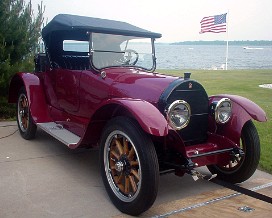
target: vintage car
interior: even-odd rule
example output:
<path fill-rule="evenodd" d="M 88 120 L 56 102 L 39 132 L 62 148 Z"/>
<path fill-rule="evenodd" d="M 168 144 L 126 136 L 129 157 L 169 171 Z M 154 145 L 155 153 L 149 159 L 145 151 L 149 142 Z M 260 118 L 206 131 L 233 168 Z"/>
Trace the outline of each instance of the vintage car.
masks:
<path fill-rule="evenodd" d="M 181 177 L 186 173 L 198 178 L 205 177 L 195 169 L 202 166 L 207 166 L 212 175 L 217 174 L 217 178 L 233 183 L 240 183 L 250 178 L 257 168 L 260 156 L 260 144 L 258 134 L 252 120 L 266 122 L 266 115 L 262 109 L 250 100 L 239 96 L 222 94 L 209 97 L 200 82 L 190 79 L 190 73 L 185 73 L 183 78 L 156 73 L 155 39 L 160 38 L 161 34 L 151 32 L 123 22 L 72 15 L 61 14 L 57 16 L 42 29 L 42 36 L 45 47 L 45 53 L 37 54 L 35 61 L 36 67 L 34 73 L 18 73 L 11 79 L 9 94 L 9 102 L 17 104 L 17 118 L 20 134 L 25 139 L 31 139 L 35 137 L 37 127 L 45 131 L 72 149 L 99 146 L 100 154 L 101 175 L 107 192 L 114 205 L 122 212 L 133 215 L 138 215 L 151 207 L 156 198 L 160 174 L 172 172 Z"/>

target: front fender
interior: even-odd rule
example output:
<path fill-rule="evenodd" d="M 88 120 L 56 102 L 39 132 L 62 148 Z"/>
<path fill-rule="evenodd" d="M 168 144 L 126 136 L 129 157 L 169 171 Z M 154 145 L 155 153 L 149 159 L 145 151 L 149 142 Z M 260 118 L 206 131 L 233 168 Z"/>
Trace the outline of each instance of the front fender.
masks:
<path fill-rule="evenodd" d="M 118 105 L 122 108 L 126 109 L 138 122 L 143 129 L 143 130 L 152 135 L 159 136 L 164 136 L 168 134 L 168 125 L 166 120 L 162 114 L 160 112 L 155 106 L 148 102 L 143 100 L 122 98 L 115 98 L 109 100 L 104 103 L 102 107 L 104 107 L 108 105 Z"/>
<path fill-rule="evenodd" d="M 260 122 L 264 122 L 268 120 L 265 113 L 262 108 L 261 108 L 256 104 L 248 99 L 240 96 L 235 95 L 231 95 L 223 94 L 225 95 L 221 95 L 213 96 L 209 97 L 209 101 L 210 105 L 213 101 L 217 101 L 223 98 L 229 98 L 232 102 L 232 116 L 228 123 L 224 124 L 215 124 L 215 120 L 214 123 L 214 127 L 212 131 L 210 130 L 211 132 L 216 131 L 216 133 L 227 137 L 237 144 L 239 145 L 240 143 L 241 132 L 243 127 L 246 122 L 252 119 L 256 120 Z"/>
<path fill-rule="evenodd" d="M 18 95 L 20 88 L 24 86 L 25 88 L 29 103 L 30 110 L 33 120 L 36 123 L 49 122 L 52 120 L 51 119 L 48 112 L 48 107 L 46 103 L 44 91 L 41 83 L 39 78 L 34 74 L 28 73 L 16 73 L 11 80 L 9 90 L 9 102 L 12 103 L 16 103 L 17 101 Z"/>
<path fill-rule="evenodd" d="M 216 96 L 212 96 L 208 99 L 210 99 L 210 102 L 216 100 L 216 99 L 227 98 L 231 99 L 232 102 L 234 102 L 242 107 L 248 114 L 252 118 L 257 121 L 262 122 L 266 122 L 267 120 L 266 114 L 262 108 L 260 107 L 255 103 L 248 99 L 241 96 L 235 95 L 231 95 L 223 94 L 221 95 Z"/>

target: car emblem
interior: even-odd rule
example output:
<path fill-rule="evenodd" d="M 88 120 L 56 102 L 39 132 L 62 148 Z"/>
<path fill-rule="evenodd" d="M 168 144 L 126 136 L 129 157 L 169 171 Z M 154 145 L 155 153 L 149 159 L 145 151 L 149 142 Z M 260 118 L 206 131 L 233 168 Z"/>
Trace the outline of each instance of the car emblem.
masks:
<path fill-rule="evenodd" d="M 189 83 L 189 84 L 188 88 L 191 89 L 192 89 L 193 86 L 192 83 Z"/>

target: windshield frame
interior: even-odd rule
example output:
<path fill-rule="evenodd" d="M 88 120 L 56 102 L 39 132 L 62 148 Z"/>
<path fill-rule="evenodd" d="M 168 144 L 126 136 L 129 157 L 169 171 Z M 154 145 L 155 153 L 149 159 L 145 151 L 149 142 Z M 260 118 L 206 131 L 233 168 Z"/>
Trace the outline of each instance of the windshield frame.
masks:
<path fill-rule="evenodd" d="M 93 69 L 98 72 L 100 72 L 105 69 L 110 68 L 117 68 L 124 67 L 140 69 L 144 70 L 148 72 L 154 72 L 156 68 L 156 64 L 155 47 L 155 38 L 147 37 L 138 37 L 129 35 L 113 34 L 99 33 L 98 34 L 109 35 L 115 36 L 128 37 L 128 40 L 122 41 L 128 43 L 129 39 L 146 39 L 150 40 L 151 49 L 151 53 L 150 53 L 152 60 L 152 67 L 150 68 L 146 68 L 142 66 L 138 65 L 127 64 L 123 63 L 119 65 L 112 65 L 106 66 L 99 68 L 96 66 L 95 65 L 94 60 L 94 56 L 95 52 L 99 52 L 120 54 L 124 54 L 126 50 L 122 51 L 100 50 L 94 48 L 94 38 L 93 34 L 97 34 L 96 32 L 89 32 L 89 50 L 90 64 Z M 127 44 L 126 43 L 125 49 L 127 48 Z"/>

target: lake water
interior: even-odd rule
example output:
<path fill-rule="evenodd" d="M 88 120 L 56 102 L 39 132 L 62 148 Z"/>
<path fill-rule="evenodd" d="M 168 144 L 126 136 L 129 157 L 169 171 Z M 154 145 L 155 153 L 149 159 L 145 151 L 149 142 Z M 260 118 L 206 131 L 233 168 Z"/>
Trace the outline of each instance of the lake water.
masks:
<path fill-rule="evenodd" d="M 157 69 L 219 69 L 224 66 L 226 59 L 226 46 L 220 45 L 176 45 L 160 44 L 156 44 Z M 250 47 L 246 49 L 242 46 L 236 46 L 233 45 L 229 46 L 228 65 L 228 69 L 272 69 L 272 47 L 270 46 Z"/>
<path fill-rule="evenodd" d="M 226 46 L 222 45 L 179 45 L 160 43 L 156 43 L 157 69 L 218 69 L 223 68 L 226 61 Z M 228 65 L 228 69 L 272 69 L 272 46 L 258 46 L 260 47 L 252 46 L 246 49 L 241 45 L 229 45 Z M 88 44 L 80 43 L 68 43 L 63 46 L 69 49 L 79 49 L 83 51 L 88 51 Z M 145 46 L 144 44 L 140 44 L 141 47 Z"/>

